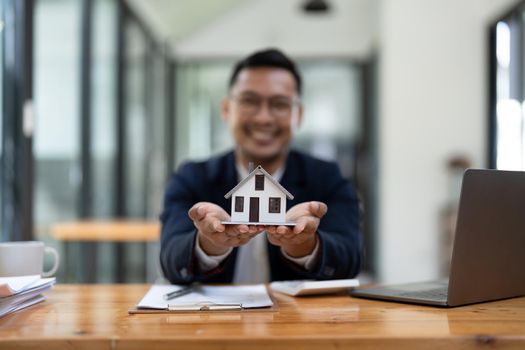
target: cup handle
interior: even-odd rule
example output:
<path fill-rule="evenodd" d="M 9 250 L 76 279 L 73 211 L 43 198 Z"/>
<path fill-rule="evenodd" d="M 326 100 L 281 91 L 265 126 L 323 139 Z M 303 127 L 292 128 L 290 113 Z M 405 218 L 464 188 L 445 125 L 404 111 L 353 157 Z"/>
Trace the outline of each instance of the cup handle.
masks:
<path fill-rule="evenodd" d="M 52 268 L 48 271 L 42 273 L 43 278 L 44 277 L 49 277 L 55 274 L 59 266 L 60 258 L 58 253 L 57 250 L 51 247 L 46 246 L 44 250 L 45 254 L 49 253 L 53 255 L 54 257 L 54 264 Z"/>

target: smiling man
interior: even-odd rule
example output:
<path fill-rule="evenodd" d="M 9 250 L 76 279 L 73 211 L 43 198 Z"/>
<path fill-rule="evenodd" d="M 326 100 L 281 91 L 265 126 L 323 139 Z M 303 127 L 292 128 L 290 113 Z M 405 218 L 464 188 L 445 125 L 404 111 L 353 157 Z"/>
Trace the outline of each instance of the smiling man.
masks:
<path fill-rule="evenodd" d="M 229 128 L 235 142 L 234 150 L 202 162 L 190 162 L 183 165 L 173 176 L 167 188 L 162 216 L 161 263 L 164 274 L 172 283 L 215 282 L 260 283 L 275 280 L 352 278 L 359 272 L 361 240 L 358 199 L 351 183 L 342 178 L 338 166 L 334 163 L 319 160 L 289 148 L 295 130 L 302 123 L 303 109 L 300 98 L 302 85 L 301 78 L 295 64 L 279 50 L 270 49 L 255 53 L 237 63 L 230 79 L 229 94 L 222 103 L 222 115 Z M 288 202 L 287 221 L 294 221 L 297 226 L 223 225 L 221 221 L 229 220 L 229 203 L 224 197 L 238 182 L 247 176 L 249 163 L 260 165 L 294 195 L 294 199 Z"/>

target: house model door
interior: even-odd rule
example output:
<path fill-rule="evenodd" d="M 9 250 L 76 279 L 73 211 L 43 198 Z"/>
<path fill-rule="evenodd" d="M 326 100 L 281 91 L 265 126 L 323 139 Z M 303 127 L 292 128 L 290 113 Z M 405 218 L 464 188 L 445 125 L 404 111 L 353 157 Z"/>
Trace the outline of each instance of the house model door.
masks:
<path fill-rule="evenodd" d="M 257 197 L 250 197 L 249 216 L 249 221 L 252 222 L 259 222 L 259 198 Z"/>

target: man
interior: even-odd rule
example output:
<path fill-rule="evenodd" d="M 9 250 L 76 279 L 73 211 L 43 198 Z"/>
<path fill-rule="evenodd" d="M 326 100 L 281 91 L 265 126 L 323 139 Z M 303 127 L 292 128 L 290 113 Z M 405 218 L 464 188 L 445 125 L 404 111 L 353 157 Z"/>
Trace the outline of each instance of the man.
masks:
<path fill-rule="evenodd" d="M 204 161 L 184 164 L 173 176 L 166 190 L 164 209 L 162 214 L 161 265 L 165 275 L 172 283 L 183 284 L 195 282 L 259 283 L 274 280 L 351 278 L 358 273 L 360 266 L 360 233 L 358 199 L 350 183 L 343 179 L 336 164 L 319 160 L 288 148 L 295 130 L 303 119 L 303 107 L 300 102 L 301 78 L 294 63 L 278 50 L 271 49 L 254 53 L 236 65 L 230 80 L 228 97 L 224 99 L 222 106 L 223 119 L 228 125 L 235 142 L 234 151 Z M 241 225 L 222 225 L 221 221 L 229 220 L 229 201 L 223 196 L 248 174 L 248 163 L 260 165 L 283 185 L 295 198 L 288 202 L 287 221 L 296 221 L 296 227 Z"/>

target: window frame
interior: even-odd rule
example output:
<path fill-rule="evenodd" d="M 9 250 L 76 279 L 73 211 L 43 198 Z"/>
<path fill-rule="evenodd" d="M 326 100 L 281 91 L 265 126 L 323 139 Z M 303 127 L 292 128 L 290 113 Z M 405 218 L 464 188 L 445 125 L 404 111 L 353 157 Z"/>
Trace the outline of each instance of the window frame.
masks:
<path fill-rule="evenodd" d="M 4 26 L 2 33 L 3 56 L 2 73 L 2 131 L 1 182 L 1 221 L 3 230 L 0 234 L 0 241 L 25 241 L 34 239 L 33 216 L 33 156 L 32 152 L 33 142 L 33 28 L 34 1 L 30 0 L 24 1 L 6 0 L 1 3 Z"/>
<path fill-rule="evenodd" d="M 256 174 L 255 177 L 255 190 L 258 191 L 264 191 L 264 180 L 265 176 L 262 174 Z"/>
<path fill-rule="evenodd" d="M 494 169 L 498 169 L 498 122 L 497 118 L 498 90 L 498 70 L 497 47 L 497 33 L 496 29 L 499 22 L 516 22 L 519 28 L 519 38 L 513 42 L 517 43 L 518 47 L 511 48 L 511 52 L 518 53 L 513 57 L 518 59 L 518 63 L 514 63 L 518 70 L 517 77 L 519 90 L 517 94 L 522 103 L 525 107 L 525 45 L 523 41 L 525 38 L 525 21 L 520 18 L 525 15 L 525 0 L 523 0 L 513 7 L 503 15 L 493 22 L 489 27 L 488 64 L 489 74 L 488 97 L 488 129 L 487 160 L 488 168 Z M 522 142 L 525 142 L 525 134 L 522 134 Z M 524 163 L 521 167 L 525 167 Z M 522 118 L 522 123 L 525 122 Z"/>
<path fill-rule="evenodd" d="M 269 197 L 268 212 L 271 213 L 277 213 L 277 214 L 281 212 L 281 202 L 282 202 L 280 197 Z"/>
<path fill-rule="evenodd" d="M 235 196 L 234 201 L 235 199 L 234 211 L 237 212 L 244 212 L 244 196 Z"/>

